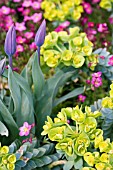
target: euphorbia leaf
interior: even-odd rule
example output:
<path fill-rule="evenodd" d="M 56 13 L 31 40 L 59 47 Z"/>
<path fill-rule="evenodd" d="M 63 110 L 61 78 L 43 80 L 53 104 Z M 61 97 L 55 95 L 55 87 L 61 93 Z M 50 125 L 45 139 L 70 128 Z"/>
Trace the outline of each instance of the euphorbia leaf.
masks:
<path fill-rule="evenodd" d="M 0 121 L 0 135 L 3 136 L 7 136 L 8 138 L 9 132 L 5 125 Z"/>

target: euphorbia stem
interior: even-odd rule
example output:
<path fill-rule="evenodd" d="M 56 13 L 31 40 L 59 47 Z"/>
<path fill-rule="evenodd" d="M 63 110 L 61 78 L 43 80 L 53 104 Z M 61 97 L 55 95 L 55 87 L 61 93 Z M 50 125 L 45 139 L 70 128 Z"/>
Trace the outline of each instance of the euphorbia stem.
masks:
<path fill-rule="evenodd" d="M 38 59 L 40 65 L 40 48 L 39 45 L 37 50 L 38 54 Z"/>
<path fill-rule="evenodd" d="M 54 162 L 49 165 L 49 168 L 52 168 L 59 165 L 66 164 L 67 161 L 65 160 L 58 160 L 60 161 L 56 161 Z"/>

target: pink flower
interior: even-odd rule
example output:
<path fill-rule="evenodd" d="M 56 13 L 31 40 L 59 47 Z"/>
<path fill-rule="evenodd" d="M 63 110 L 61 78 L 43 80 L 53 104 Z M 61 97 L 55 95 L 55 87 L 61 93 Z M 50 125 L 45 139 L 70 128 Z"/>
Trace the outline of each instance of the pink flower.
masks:
<path fill-rule="evenodd" d="M 39 2 L 35 1 L 31 3 L 33 4 L 31 5 L 33 9 L 40 9 L 41 6 Z"/>
<path fill-rule="evenodd" d="M 67 28 L 70 24 L 70 22 L 68 21 L 66 21 L 62 23 L 59 25 L 63 28 Z"/>
<path fill-rule="evenodd" d="M 42 13 L 34 13 L 31 17 L 31 18 L 35 24 L 36 23 L 39 22 L 42 18 Z"/>
<path fill-rule="evenodd" d="M 98 71 L 100 72 L 93 73 L 92 76 L 93 77 L 97 77 L 95 78 L 101 77 L 102 73 L 103 72 Z"/>
<path fill-rule="evenodd" d="M 25 42 L 26 40 L 27 39 L 20 37 L 22 36 L 18 36 L 16 40 L 17 40 L 17 43 L 21 44 Z"/>
<path fill-rule="evenodd" d="M 103 61 L 105 58 L 104 56 L 99 56 L 99 59 L 100 57 Z"/>
<path fill-rule="evenodd" d="M 100 2 L 100 0 L 92 0 L 92 4 L 93 2 L 94 4 Z"/>
<path fill-rule="evenodd" d="M 112 66 L 113 66 L 113 57 L 112 55 L 109 59 L 108 64 Z"/>
<path fill-rule="evenodd" d="M 35 43 L 36 42 L 32 42 L 29 46 L 31 50 L 35 50 L 37 47 Z"/>
<path fill-rule="evenodd" d="M 19 128 L 20 132 L 19 133 L 20 136 L 28 136 L 30 134 L 31 126 L 32 125 L 30 125 L 26 122 L 24 122 L 23 126 Z"/>
<path fill-rule="evenodd" d="M 21 31 L 22 31 L 26 30 L 25 23 L 24 22 L 20 23 L 16 22 L 15 26 L 16 24 L 16 30 Z"/>
<path fill-rule="evenodd" d="M 2 6 L 1 9 L 0 9 L 3 14 L 8 15 L 10 12 L 10 8 L 5 6 Z"/>
<path fill-rule="evenodd" d="M 24 47 L 21 45 L 17 45 L 16 52 L 18 53 L 19 52 L 23 52 L 24 51 Z"/>
<path fill-rule="evenodd" d="M 101 23 L 103 24 L 98 24 L 97 27 L 98 32 L 104 32 L 108 30 L 107 24 L 105 23 Z"/>
<path fill-rule="evenodd" d="M 81 94 L 78 96 L 78 100 L 81 102 L 84 102 L 86 98 L 87 97 Z"/>
<path fill-rule="evenodd" d="M 88 22 L 88 27 L 94 27 L 94 22 Z"/>
<path fill-rule="evenodd" d="M 57 32 L 63 31 L 63 30 L 62 26 L 58 26 L 55 30 Z"/>
<path fill-rule="evenodd" d="M 34 33 L 32 32 L 27 32 L 23 35 L 28 39 L 31 39 L 33 37 Z"/>
<path fill-rule="evenodd" d="M 83 2 L 83 6 L 85 11 L 87 14 L 91 14 L 92 12 L 92 8 L 90 4 L 90 3 Z"/>
<path fill-rule="evenodd" d="M 24 19 L 25 22 L 30 20 L 33 19 L 29 16 L 26 16 L 25 14 Z"/>
<path fill-rule="evenodd" d="M 91 84 L 95 86 L 94 87 L 98 88 L 98 87 L 102 86 L 102 78 L 101 77 L 95 78 L 97 77 L 92 77 Z"/>
<path fill-rule="evenodd" d="M 89 84 L 92 82 L 88 79 L 87 81 L 86 79 L 86 83 Z"/>
<path fill-rule="evenodd" d="M 16 9 L 20 12 L 21 12 L 25 9 L 22 7 L 20 7 Z"/>
<path fill-rule="evenodd" d="M 13 0 L 13 2 L 21 2 L 21 0 Z"/>
<path fill-rule="evenodd" d="M 31 0 L 25 0 L 22 4 L 23 7 L 30 7 L 32 3 Z"/>
<path fill-rule="evenodd" d="M 22 11 L 22 15 L 26 16 L 30 13 L 30 9 L 26 9 Z"/>

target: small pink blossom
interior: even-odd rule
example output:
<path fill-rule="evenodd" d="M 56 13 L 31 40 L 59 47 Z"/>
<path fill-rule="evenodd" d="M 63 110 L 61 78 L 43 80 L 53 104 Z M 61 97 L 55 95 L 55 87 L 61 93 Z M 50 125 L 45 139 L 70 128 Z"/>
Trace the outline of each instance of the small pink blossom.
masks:
<path fill-rule="evenodd" d="M 59 25 L 63 28 L 67 28 L 70 24 L 70 22 L 68 21 L 66 21 L 62 23 Z"/>
<path fill-rule="evenodd" d="M 17 45 L 16 52 L 18 53 L 19 52 L 23 52 L 24 51 L 24 47 L 21 45 Z"/>
<path fill-rule="evenodd" d="M 31 39 L 33 37 L 34 33 L 32 32 L 27 32 L 23 35 L 28 39 Z"/>
<path fill-rule="evenodd" d="M 88 22 L 88 27 L 94 27 L 94 22 Z"/>
<path fill-rule="evenodd" d="M 100 57 L 103 61 L 105 58 L 104 56 L 99 56 L 99 59 Z"/>
<path fill-rule="evenodd" d="M 100 2 L 100 0 L 92 0 L 93 5 L 94 4 Z"/>
<path fill-rule="evenodd" d="M 22 36 L 18 36 L 16 40 L 17 42 L 17 43 L 21 44 L 25 42 L 26 40 L 27 39 L 20 37 Z"/>
<path fill-rule="evenodd" d="M 24 8 L 22 7 L 20 7 L 16 9 L 20 12 L 23 12 Z"/>
<path fill-rule="evenodd" d="M 81 94 L 78 96 L 78 100 L 81 102 L 84 102 L 86 98 L 87 97 Z"/>
<path fill-rule="evenodd" d="M 92 12 L 92 8 L 90 4 L 90 3 L 83 2 L 83 6 L 85 11 L 87 14 L 91 14 Z"/>
<path fill-rule="evenodd" d="M 31 17 L 32 21 L 35 23 L 39 22 L 42 18 L 42 13 L 34 13 Z"/>
<path fill-rule="evenodd" d="M 31 50 L 35 50 L 37 47 L 35 43 L 36 42 L 32 42 L 29 46 Z"/>
<path fill-rule="evenodd" d="M 13 2 L 21 2 L 21 0 L 13 0 Z"/>
<path fill-rule="evenodd" d="M 30 13 L 30 9 L 25 9 L 22 11 L 22 15 L 26 16 Z"/>
<path fill-rule="evenodd" d="M 101 77 L 95 78 L 97 77 L 92 77 L 91 83 L 94 87 L 98 88 L 98 87 L 102 86 L 102 78 Z"/>
<path fill-rule="evenodd" d="M 19 32 L 26 30 L 25 23 L 23 22 L 20 23 L 16 22 L 15 26 L 16 24 L 16 30 L 21 31 Z"/>
<path fill-rule="evenodd" d="M 86 83 L 89 84 L 92 82 L 88 79 L 87 81 L 86 79 Z"/>
<path fill-rule="evenodd" d="M 24 19 L 25 23 L 27 21 L 32 20 L 31 16 L 26 16 L 25 14 Z"/>
<path fill-rule="evenodd" d="M 19 128 L 20 132 L 19 133 L 20 136 L 28 136 L 30 134 L 31 126 L 32 125 L 30 125 L 26 122 L 24 122 L 23 126 Z"/>
<path fill-rule="evenodd" d="M 93 77 L 97 77 L 95 78 L 101 77 L 102 73 L 103 72 L 98 71 L 100 72 L 93 73 L 92 76 Z"/>
<path fill-rule="evenodd" d="M 31 3 L 33 4 L 31 5 L 33 9 L 36 9 L 34 10 L 39 9 L 40 9 L 41 6 L 39 2 L 35 1 Z"/>
<path fill-rule="evenodd" d="M 32 4 L 31 0 L 25 0 L 22 4 L 23 7 L 30 7 Z"/>
<path fill-rule="evenodd" d="M 10 8 L 5 6 L 2 6 L 1 9 L 0 9 L 3 14 L 8 15 L 10 12 Z"/>
<path fill-rule="evenodd" d="M 108 30 L 107 24 L 105 23 L 100 23 L 102 24 L 97 24 L 97 28 L 98 32 L 104 32 Z"/>
<path fill-rule="evenodd" d="M 109 59 L 108 64 L 112 66 L 113 66 L 113 57 L 112 55 Z"/>

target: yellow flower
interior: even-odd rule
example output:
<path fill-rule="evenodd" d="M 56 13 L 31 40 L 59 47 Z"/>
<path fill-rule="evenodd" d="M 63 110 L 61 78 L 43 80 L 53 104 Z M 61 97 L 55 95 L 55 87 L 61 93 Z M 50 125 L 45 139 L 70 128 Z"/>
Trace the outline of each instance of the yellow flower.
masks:
<path fill-rule="evenodd" d="M 16 161 L 16 156 L 13 154 L 8 157 L 8 161 L 12 164 L 14 164 Z"/>
<path fill-rule="evenodd" d="M 69 50 L 65 50 L 64 52 L 63 50 L 62 56 L 62 60 L 67 61 L 71 60 L 72 56 L 73 53 Z"/>
<path fill-rule="evenodd" d="M 98 169 L 96 170 L 104 170 L 105 166 L 105 164 L 103 163 L 98 163 L 94 166 Z"/>
<path fill-rule="evenodd" d="M 100 3 L 100 7 L 104 8 L 105 9 L 111 9 L 112 7 L 112 5 L 110 1 L 108 0 L 102 0 Z"/>
<path fill-rule="evenodd" d="M 73 55 L 73 65 L 75 68 L 79 68 L 80 67 L 84 64 L 85 60 L 85 58 L 81 55 Z"/>
<path fill-rule="evenodd" d="M 79 46 L 82 44 L 82 37 L 78 36 L 74 38 L 73 41 L 74 45 Z"/>
<path fill-rule="evenodd" d="M 4 146 L 0 149 L 0 153 L 3 154 L 7 154 L 9 151 L 9 147 L 8 146 Z"/>
<path fill-rule="evenodd" d="M 103 153 L 100 158 L 101 163 L 102 162 L 109 163 L 109 157 L 107 153 Z"/>
<path fill-rule="evenodd" d="M 85 55 L 87 56 L 91 55 L 92 51 L 92 47 L 87 45 L 88 46 L 84 46 L 82 49 Z"/>
<path fill-rule="evenodd" d="M 75 10 L 75 12 L 74 10 L 72 15 L 73 19 L 77 20 L 81 17 L 81 13 L 79 11 Z"/>
<path fill-rule="evenodd" d="M 88 165 L 93 166 L 95 162 L 95 159 L 92 153 L 90 152 L 86 152 L 84 155 L 84 159 L 87 163 Z"/>
<path fill-rule="evenodd" d="M 8 170 L 14 170 L 15 169 L 15 165 L 10 163 L 8 163 L 7 166 Z"/>

